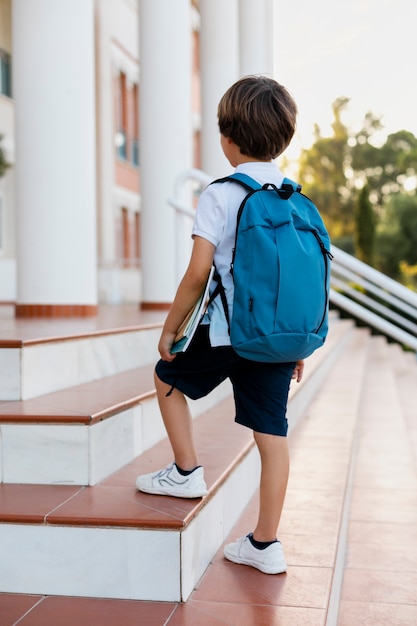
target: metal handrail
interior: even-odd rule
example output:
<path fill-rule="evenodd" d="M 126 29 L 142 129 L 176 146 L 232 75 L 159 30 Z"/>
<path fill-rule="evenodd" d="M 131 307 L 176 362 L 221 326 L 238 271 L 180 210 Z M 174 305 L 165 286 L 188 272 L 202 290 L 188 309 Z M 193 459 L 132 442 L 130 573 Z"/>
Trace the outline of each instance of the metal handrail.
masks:
<path fill-rule="evenodd" d="M 168 200 L 168 203 L 178 212 L 194 218 L 195 214 L 195 210 L 183 202 L 183 187 L 190 182 L 194 183 L 193 190 L 196 193 L 200 192 L 213 181 L 213 177 L 198 169 L 192 168 L 181 173 L 176 180 L 174 188 L 174 196 Z"/>
<path fill-rule="evenodd" d="M 331 250 L 334 257 L 332 263 L 330 302 L 366 324 L 405 346 L 417 352 L 417 294 L 404 286 L 363 262 L 333 245 Z"/>
<path fill-rule="evenodd" d="M 333 255 L 331 279 L 330 302 L 367 325 L 405 346 L 417 352 L 417 305 L 417 294 L 394 280 L 337 247 L 332 244 L 331 251 Z M 200 169 L 190 169 L 182 173 L 177 179 L 174 191 L 174 196 L 168 202 L 176 210 L 177 214 L 183 214 L 193 218 L 195 214 L 195 210 L 184 201 L 183 187 L 191 184 L 195 193 L 200 192 L 214 179 Z"/>

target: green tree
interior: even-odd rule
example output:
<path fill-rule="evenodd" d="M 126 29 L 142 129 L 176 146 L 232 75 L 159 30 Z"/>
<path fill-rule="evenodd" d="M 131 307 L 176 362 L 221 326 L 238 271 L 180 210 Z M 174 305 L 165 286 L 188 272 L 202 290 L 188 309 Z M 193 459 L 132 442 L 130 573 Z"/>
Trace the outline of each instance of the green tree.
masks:
<path fill-rule="evenodd" d="M 334 119 L 332 126 L 333 135 L 329 137 L 323 137 L 317 124 L 314 129 L 314 142 L 311 148 L 302 150 L 299 161 L 299 177 L 303 184 L 303 190 L 318 206 L 326 222 L 333 239 L 347 235 L 353 237 L 353 225 L 352 214 L 353 208 L 351 196 L 347 190 L 347 181 L 345 173 L 349 155 L 348 131 L 342 120 L 342 115 L 349 101 L 347 98 L 339 98 L 332 104 Z"/>
<path fill-rule="evenodd" d="M 0 178 L 4 176 L 7 170 L 10 166 L 10 165 L 7 160 L 6 157 L 4 150 L 1 145 L 1 144 L 3 137 L 4 136 L 0 135 Z"/>
<path fill-rule="evenodd" d="M 369 198 L 369 188 L 366 184 L 359 193 L 357 203 L 355 216 L 356 256 L 361 260 L 368 264 L 373 265 L 374 259 L 375 227 L 375 216 L 373 208 Z"/>
<path fill-rule="evenodd" d="M 376 248 L 377 266 L 385 273 L 398 280 L 402 280 L 402 274 L 401 267 L 403 263 L 405 267 L 417 265 L 417 199 L 415 195 L 405 194 L 392 194 L 386 202 L 386 209 L 377 229 Z"/>
<path fill-rule="evenodd" d="M 354 135 L 343 122 L 342 117 L 349 102 L 348 98 L 339 98 L 333 104 L 334 119 L 331 137 L 323 137 L 318 126 L 315 127 L 315 140 L 311 148 L 302 151 L 299 162 L 299 177 L 305 191 L 319 207 L 334 243 L 349 252 L 357 254 L 371 263 L 372 259 L 389 274 L 399 276 L 401 262 L 414 266 L 414 262 L 405 248 L 409 239 L 406 233 L 414 224 L 414 212 L 402 211 L 400 216 L 395 216 L 392 209 L 386 209 L 396 196 L 410 197 L 415 207 L 417 172 L 417 138 L 410 132 L 403 130 L 390 134 L 381 146 L 376 143 L 382 129 L 381 120 L 370 112 L 366 114 L 361 129 Z M 372 254 L 375 240 L 375 229 L 381 221 L 378 233 L 378 254 Z M 404 235 L 401 245 L 395 240 L 397 230 Z"/>
<path fill-rule="evenodd" d="M 362 130 L 355 136 L 351 153 L 351 165 L 356 179 L 361 181 L 369 186 L 371 195 L 375 207 L 379 210 L 383 207 L 384 199 L 395 193 L 405 193 L 407 180 L 417 175 L 417 138 L 410 132 L 403 130 L 389 135 L 383 145 L 379 147 L 372 146 L 372 133 Z M 368 114 L 368 121 L 373 119 L 373 123 L 369 127 L 375 131 L 379 129 L 379 121 Z"/>

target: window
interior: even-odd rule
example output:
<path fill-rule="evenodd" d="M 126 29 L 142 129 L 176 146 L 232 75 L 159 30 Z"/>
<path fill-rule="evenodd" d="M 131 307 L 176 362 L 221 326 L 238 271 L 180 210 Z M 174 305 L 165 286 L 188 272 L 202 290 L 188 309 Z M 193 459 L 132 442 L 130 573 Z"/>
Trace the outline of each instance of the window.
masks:
<path fill-rule="evenodd" d="M 3 200 L 1 186 L 0 189 L 0 253 L 3 249 Z"/>
<path fill-rule="evenodd" d="M 117 155 L 120 160 L 126 161 L 128 152 L 127 137 L 127 130 L 128 126 L 127 121 L 128 117 L 127 104 L 127 100 L 126 77 L 124 73 L 120 73 L 117 80 L 116 91 L 116 143 Z"/>
<path fill-rule="evenodd" d="M 127 208 L 122 208 L 122 251 L 123 267 L 129 267 L 131 263 L 131 246 L 132 242 L 131 231 L 131 227 L 129 217 L 129 212 Z"/>
<path fill-rule="evenodd" d="M 141 260 L 141 256 L 140 233 L 141 228 L 140 217 L 140 213 L 136 211 L 135 216 L 135 248 L 134 252 L 136 263 L 137 261 L 138 266 L 140 266 Z"/>
<path fill-rule="evenodd" d="M 7 52 L 0 48 L 0 93 L 6 96 L 11 97 L 12 93 L 11 86 L 11 56 Z"/>
<path fill-rule="evenodd" d="M 139 166 L 139 88 L 137 84 L 134 84 L 132 90 L 132 118 L 133 122 L 132 127 L 132 142 L 131 161 L 134 166 L 137 167 Z"/>
<path fill-rule="evenodd" d="M 115 92 L 116 126 L 116 152 L 119 160 L 129 163 L 135 167 L 139 167 L 139 108 L 138 84 L 129 85 L 125 74 L 121 71 L 116 79 Z"/>
<path fill-rule="evenodd" d="M 118 246 L 123 268 L 129 268 L 138 267 L 140 262 L 140 213 L 132 211 L 122 206 L 121 211 L 121 215 L 120 228 L 118 237 L 120 237 L 120 247 Z"/>

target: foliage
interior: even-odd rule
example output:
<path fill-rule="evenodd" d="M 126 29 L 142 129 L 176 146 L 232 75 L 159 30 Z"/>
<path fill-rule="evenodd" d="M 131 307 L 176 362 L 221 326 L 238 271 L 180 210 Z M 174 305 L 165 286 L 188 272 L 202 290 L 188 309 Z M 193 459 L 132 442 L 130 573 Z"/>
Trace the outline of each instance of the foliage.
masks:
<path fill-rule="evenodd" d="M 343 115 L 349 103 L 348 98 L 339 98 L 333 104 L 334 119 L 331 137 L 323 137 L 318 126 L 315 127 L 314 143 L 310 148 L 302 151 L 299 161 L 299 177 L 305 193 L 310 196 L 320 209 L 334 244 L 370 263 L 396 279 L 406 279 L 402 272 L 417 264 L 417 138 L 410 132 L 403 130 L 388 135 L 382 144 L 378 145 L 377 140 L 382 130 L 381 121 L 370 112 L 366 114 L 360 130 L 355 134 L 343 123 Z"/>
<path fill-rule="evenodd" d="M 0 178 L 2 178 L 5 174 L 10 165 L 7 160 L 5 152 L 1 145 L 1 142 L 3 138 L 1 134 L 0 137 Z"/>
<path fill-rule="evenodd" d="M 405 286 L 406 286 L 410 289 L 417 291 L 417 265 L 410 265 L 405 261 L 401 261 L 400 266 L 401 276 L 403 277 Z"/>
<path fill-rule="evenodd" d="M 385 273 L 399 280 L 402 276 L 401 267 L 413 266 L 417 264 L 417 199 L 415 195 L 396 194 L 391 196 L 387 202 L 385 213 L 379 224 L 377 231 L 376 249 L 377 253 L 377 266 Z"/>
<path fill-rule="evenodd" d="M 392 194 L 402 192 L 407 179 L 417 174 L 417 138 L 410 132 L 403 130 L 388 136 L 384 144 L 376 149 L 370 142 L 371 136 L 366 137 L 361 132 L 356 135 L 356 144 L 352 149 L 352 167 L 357 178 L 368 184 L 373 195 L 375 206 L 381 208 L 384 203 L 384 199 Z"/>
<path fill-rule="evenodd" d="M 373 265 L 374 255 L 375 233 L 375 217 L 372 205 L 369 199 L 369 186 L 365 185 L 360 192 L 358 198 L 355 216 L 356 254 L 358 258 L 368 264 Z"/>
<path fill-rule="evenodd" d="M 303 183 L 303 191 L 317 203 L 326 219 L 326 224 L 333 237 L 353 234 L 352 212 L 352 200 L 350 194 L 346 193 L 346 179 L 345 170 L 348 157 L 348 132 L 341 119 L 341 115 L 348 102 L 346 98 L 340 98 L 333 105 L 334 121 L 332 125 L 333 137 L 322 137 L 320 129 L 317 124 L 314 130 L 315 140 L 313 146 L 309 149 L 302 151 L 299 162 L 299 176 Z"/>

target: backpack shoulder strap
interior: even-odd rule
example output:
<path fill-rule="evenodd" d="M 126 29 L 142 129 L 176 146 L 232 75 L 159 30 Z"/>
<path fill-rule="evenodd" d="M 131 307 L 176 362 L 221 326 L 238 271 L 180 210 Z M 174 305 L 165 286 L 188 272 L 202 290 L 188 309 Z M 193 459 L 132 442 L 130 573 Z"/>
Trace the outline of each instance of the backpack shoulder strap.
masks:
<path fill-rule="evenodd" d="M 298 183 L 288 178 L 284 178 L 281 187 L 281 189 L 290 186 L 294 192 L 301 192 L 302 186 Z"/>
<path fill-rule="evenodd" d="M 237 182 L 249 191 L 254 191 L 264 188 L 262 187 L 269 188 L 268 184 L 264 186 L 259 183 L 248 175 L 241 173 L 234 173 L 226 177 L 214 180 L 211 184 L 215 183 L 232 182 Z M 301 192 L 301 185 L 298 183 L 288 178 L 284 178 L 279 190 L 281 198 L 288 198 L 295 192 Z"/>
<path fill-rule="evenodd" d="M 231 182 L 237 182 L 244 187 L 249 191 L 254 191 L 262 188 L 262 185 L 248 175 L 241 173 L 235 173 L 226 177 L 215 180 L 210 184 L 216 183 Z"/>
<path fill-rule="evenodd" d="M 296 192 L 301 193 L 301 185 L 294 181 L 288 178 L 284 178 L 278 193 L 282 199 L 286 199 L 290 198 L 293 193 Z"/>

